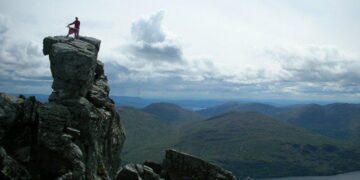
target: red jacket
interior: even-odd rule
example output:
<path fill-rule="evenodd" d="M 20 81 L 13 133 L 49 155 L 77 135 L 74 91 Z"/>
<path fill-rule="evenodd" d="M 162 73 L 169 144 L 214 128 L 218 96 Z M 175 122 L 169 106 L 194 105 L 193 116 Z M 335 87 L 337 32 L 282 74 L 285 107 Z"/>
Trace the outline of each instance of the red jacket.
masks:
<path fill-rule="evenodd" d="M 75 20 L 75 21 L 69 24 L 70 25 L 74 24 L 76 29 L 80 29 L 80 21 L 79 20 Z"/>

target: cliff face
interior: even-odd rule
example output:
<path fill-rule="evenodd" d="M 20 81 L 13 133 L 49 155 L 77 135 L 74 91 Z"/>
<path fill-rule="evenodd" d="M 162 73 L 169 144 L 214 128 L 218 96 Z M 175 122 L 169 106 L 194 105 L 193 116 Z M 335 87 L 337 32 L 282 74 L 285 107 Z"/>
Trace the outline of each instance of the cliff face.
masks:
<path fill-rule="evenodd" d="M 0 100 L 0 138 L 1 142 L 0 155 L 3 160 L 2 176 L 12 179 L 18 177 L 25 179 L 53 179 L 57 178 L 66 179 L 109 179 L 114 177 L 121 163 L 121 150 L 126 137 L 113 101 L 109 97 L 109 89 L 102 63 L 96 58 L 100 47 L 100 41 L 93 38 L 82 37 L 78 39 L 62 37 L 46 37 L 44 41 L 43 53 L 49 55 L 51 70 L 54 79 L 52 87 L 53 91 L 49 99 L 49 103 L 41 104 L 33 98 L 13 98 L 1 93 Z"/>

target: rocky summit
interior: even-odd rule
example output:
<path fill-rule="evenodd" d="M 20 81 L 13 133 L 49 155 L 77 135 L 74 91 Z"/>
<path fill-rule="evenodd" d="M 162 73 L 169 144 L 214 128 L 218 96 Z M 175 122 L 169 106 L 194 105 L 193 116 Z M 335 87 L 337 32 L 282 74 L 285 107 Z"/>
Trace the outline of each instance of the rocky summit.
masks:
<path fill-rule="evenodd" d="M 26 98 L 21 95 L 15 98 L 0 92 L 0 179 L 54 179 L 63 180 L 67 179 L 82 180 L 108 179 L 127 180 L 157 180 L 198 179 L 231 180 L 235 179 L 232 173 L 193 156 L 172 150 L 168 150 L 163 163 L 147 161 L 143 164 L 127 164 L 121 168 L 121 154 L 125 138 L 125 133 L 113 100 L 109 96 L 110 90 L 104 70 L 104 64 L 97 59 L 101 41 L 90 37 L 80 37 L 76 39 L 62 36 L 46 37 L 43 41 L 43 54 L 49 56 L 51 72 L 53 77 L 52 92 L 47 103 L 40 103 L 33 97 Z"/>
<path fill-rule="evenodd" d="M 100 40 L 87 37 L 82 37 L 78 39 L 59 37 L 46 37 L 43 42 L 43 55 L 49 55 L 51 71 L 54 80 L 52 85 L 53 91 L 49 98 L 49 103 L 42 104 L 36 101 L 34 97 L 27 98 L 23 97 L 14 98 L 1 93 L 0 98 L 0 133 L 1 143 L 0 154 L 2 162 L 1 177 L 11 179 L 111 179 L 118 170 L 121 164 L 121 152 L 125 137 L 125 133 L 120 121 L 120 117 L 115 108 L 114 102 L 109 97 L 109 88 L 103 65 L 97 58 L 100 46 Z"/>

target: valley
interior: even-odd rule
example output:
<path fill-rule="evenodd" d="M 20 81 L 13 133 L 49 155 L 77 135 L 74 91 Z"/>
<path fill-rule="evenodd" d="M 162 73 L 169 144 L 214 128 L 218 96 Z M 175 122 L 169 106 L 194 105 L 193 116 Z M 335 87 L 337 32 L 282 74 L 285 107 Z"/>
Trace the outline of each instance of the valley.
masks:
<path fill-rule="evenodd" d="M 144 160 L 161 161 L 165 149 L 176 149 L 196 155 L 232 171 L 239 177 L 250 177 L 259 178 L 313 175 L 328 175 L 354 171 L 360 169 L 360 149 L 356 141 L 356 125 L 360 120 L 356 118 L 358 111 L 357 104 L 338 106 L 342 104 L 316 106 L 322 110 L 312 111 L 313 105 L 304 105 L 281 107 L 275 107 L 270 105 L 257 103 L 245 104 L 229 103 L 194 112 L 173 104 L 165 103 L 155 103 L 141 109 L 130 107 L 120 107 L 119 112 L 129 138 L 125 144 L 124 155 L 124 162 L 131 161 L 140 162 Z M 348 136 L 341 136 L 333 131 L 348 133 Z M 320 129 L 316 127 L 322 127 L 321 122 L 327 123 L 326 128 Z"/>

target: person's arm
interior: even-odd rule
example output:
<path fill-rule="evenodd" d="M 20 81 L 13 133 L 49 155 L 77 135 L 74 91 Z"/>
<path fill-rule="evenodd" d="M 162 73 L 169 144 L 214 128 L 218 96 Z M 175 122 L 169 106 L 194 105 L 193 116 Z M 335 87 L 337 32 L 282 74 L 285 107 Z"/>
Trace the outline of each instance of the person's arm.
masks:
<path fill-rule="evenodd" d="M 75 24 L 75 21 L 69 24 L 67 25 L 69 26 Z"/>

